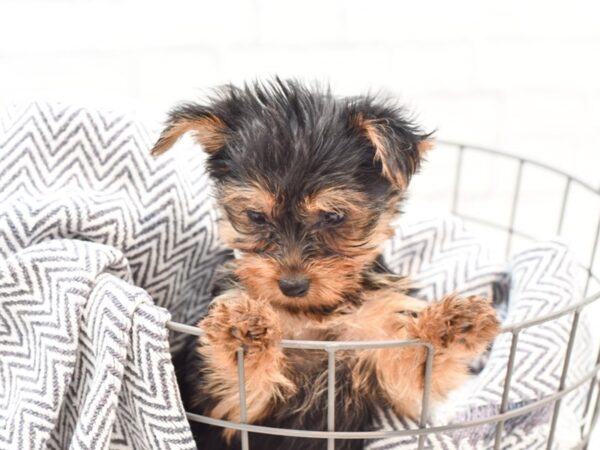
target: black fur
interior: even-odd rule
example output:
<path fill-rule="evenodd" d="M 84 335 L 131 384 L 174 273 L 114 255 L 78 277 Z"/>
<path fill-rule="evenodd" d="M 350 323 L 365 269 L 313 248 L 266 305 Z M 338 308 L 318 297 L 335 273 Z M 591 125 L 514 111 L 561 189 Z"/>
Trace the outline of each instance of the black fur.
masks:
<path fill-rule="evenodd" d="M 365 118 L 379 120 L 386 128 L 385 136 L 394 150 L 392 165 L 408 177 L 412 176 L 420 160 L 416 144 L 429 137 L 413 124 L 405 111 L 389 99 L 372 96 L 337 98 L 328 89 L 310 88 L 296 82 L 276 80 L 270 83 L 247 85 L 242 88 L 228 85 L 218 90 L 208 106 L 190 103 L 179 106 L 170 113 L 169 123 L 175 123 L 181 119 L 197 119 L 210 115 L 218 117 L 227 125 L 225 145 L 222 151 L 215 152 L 209 161 L 209 170 L 216 179 L 228 178 L 243 181 L 253 180 L 258 176 L 268 176 L 267 182 L 276 188 L 285 187 L 290 200 L 298 189 L 308 190 L 322 188 L 325 179 L 335 185 L 364 185 L 372 189 L 377 198 L 381 197 L 381 167 L 373 162 L 372 144 L 354 128 L 352 120 L 359 113 Z M 309 173 L 310 179 L 304 178 Z"/>
<path fill-rule="evenodd" d="M 223 147 L 217 151 L 212 151 L 208 159 L 208 170 L 218 186 L 259 184 L 278 194 L 278 221 L 265 237 L 285 251 L 285 247 L 297 245 L 305 249 L 305 256 L 327 256 L 328 249 L 320 242 L 311 241 L 294 207 L 300 199 L 329 187 L 350 186 L 367 195 L 369 202 L 368 209 L 372 217 L 366 227 L 375 227 L 380 215 L 388 209 L 389 200 L 400 194 L 398 187 L 382 176 L 382 162 L 374 158 L 373 142 L 354 124 L 357 117 L 375 121 L 382 127 L 382 138 L 390 149 L 386 163 L 394 172 L 402 174 L 407 183 L 419 167 L 421 159 L 417 145 L 429 137 L 413 124 L 405 111 L 389 99 L 372 96 L 337 98 L 327 89 L 305 86 L 297 82 L 276 80 L 266 84 L 257 83 L 240 88 L 229 85 L 219 89 L 207 105 L 187 103 L 170 112 L 169 127 L 181 120 L 200 120 L 206 117 L 218 117 L 225 125 Z"/>
<path fill-rule="evenodd" d="M 220 89 L 207 105 L 185 104 L 174 109 L 170 114 L 167 130 L 172 129 L 178 122 L 200 120 L 209 117 L 217 118 L 225 125 L 222 149 L 212 149 L 208 158 L 208 169 L 218 188 L 259 184 L 278 194 L 277 205 L 282 208 L 277 214 L 277 220 L 262 238 L 271 241 L 275 250 L 265 257 L 279 258 L 290 245 L 302 248 L 304 258 L 327 257 L 331 250 L 302 227 L 302 220 L 294 206 L 302 199 L 327 187 L 350 186 L 367 196 L 370 219 L 365 227 L 374 228 L 393 199 L 399 199 L 402 193 L 400 187 L 384 176 L 382 162 L 375 157 L 374 143 L 357 125 L 357 118 L 375 122 L 382 128 L 382 141 L 388 148 L 385 163 L 394 173 L 400 173 L 407 183 L 418 168 L 421 160 L 418 144 L 429 137 L 414 125 L 404 110 L 389 100 L 375 96 L 338 98 L 327 89 L 305 86 L 297 82 L 276 80 L 266 84 L 256 83 L 239 88 L 229 85 Z M 263 425 L 306 430 L 326 430 L 326 356 L 324 352 L 290 351 L 291 371 L 289 375 L 299 387 L 298 393 L 283 403 L 272 405 L 269 417 Z M 337 387 L 336 430 L 360 431 L 370 429 L 375 407 L 385 405 L 385 398 L 380 394 L 375 379 L 370 397 L 353 394 L 349 376 L 350 362 L 343 359 L 338 362 Z M 191 337 L 189 345 L 175 361 L 183 399 L 187 409 L 192 408 L 190 400 L 193 395 L 201 399 L 199 407 L 189 410 L 205 415 L 215 403 L 209 392 L 204 392 L 201 377 L 203 363 L 196 351 L 197 340 Z M 250 447 L 254 449 L 319 450 L 326 448 L 326 441 L 250 434 Z M 204 450 L 239 448 L 239 441 L 229 448 L 222 440 L 220 429 L 193 423 L 192 428 L 199 447 Z M 337 450 L 357 450 L 363 447 L 361 439 L 336 442 Z M 215 293 L 237 282 L 234 278 L 225 276 L 217 284 Z M 381 274 L 390 272 L 379 258 L 369 270 Z M 365 272 L 363 289 L 376 289 L 376 277 L 370 279 Z M 357 299 L 356 293 L 349 292 L 346 296 L 349 304 Z M 332 311 L 318 310 L 308 312 L 324 315 Z"/>
<path fill-rule="evenodd" d="M 316 350 L 296 350 L 290 349 L 285 352 L 292 364 L 290 374 L 294 382 L 301 389 L 292 397 L 272 405 L 268 420 L 256 423 L 256 425 L 301 430 L 327 431 L 327 360 L 325 352 Z M 385 396 L 379 393 L 377 381 L 373 379 L 369 396 L 356 395 L 348 381 L 351 379 L 352 359 L 341 356 L 336 363 L 336 431 L 367 431 L 372 429 L 372 421 L 377 408 L 386 406 Z M 203 414 L 215 404 L 209 393 L 204 391 L 198 374 L 202 372 L 204 362 L 197 355 L 195 349 L 198 341 L 189 335 L 186 348 L 175 361 L 180 389 L 186 411 Z M 249 433 L 250 449 L 289 450 L 327 450 L 327 441 L 323 439 L 294 438 L 255 433 Z M 242 447 L 238 435 L 230 445 L 222 438 L 222 428 L 191 422 L 192 432 L 200 450 L 237 450 Z M 336 450 L 361 450 L 366 442 L 361 439 L 336 440 Z M 194 407 L 190 400 L 193 396 L 201 398 L 202 408 Z"/>

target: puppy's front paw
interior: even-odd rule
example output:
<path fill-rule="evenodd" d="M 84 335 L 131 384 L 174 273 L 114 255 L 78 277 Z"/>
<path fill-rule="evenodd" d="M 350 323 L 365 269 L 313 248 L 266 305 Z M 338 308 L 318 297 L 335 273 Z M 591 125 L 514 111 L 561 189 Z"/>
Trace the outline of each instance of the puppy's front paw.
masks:
<path fill-rule="evenodd" d="M 234 351 L 242 347 L 249 353 L 264 350 L 277 344 L 281 339 L 281 331 L 274 311 L 267 301 L 254 300 L 243 294 L 236 297 L 227 296 L 217 299 L 210 309 L 209 314 L 197 324 L 203 329 L 204 333 L 202 340 L 205 344 L 224 347 L 228 350 Z"/>
<path fill-rule="evenodd" d="M 422 313 L 417 324 L 421 338 L 429 341 L 437 347 L 445 349 L 452 347 L 453 350 L 460 351 L 468 355 L 475 355 L 483 351 L 499 332 L 500 326 L 496 313 L 490 301 L 484 298 L 476 296 L 461 297 L 456 295 L 450 295 L 442 300 L 427 307 Z"/>

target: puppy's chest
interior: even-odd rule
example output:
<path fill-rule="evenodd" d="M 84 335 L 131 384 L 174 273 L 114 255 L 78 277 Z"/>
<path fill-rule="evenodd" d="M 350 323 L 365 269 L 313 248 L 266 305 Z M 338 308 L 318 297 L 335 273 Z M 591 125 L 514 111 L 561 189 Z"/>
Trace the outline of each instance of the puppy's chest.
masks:
<path fill-rule="evenodd" d="M 325 318 L 318 320 L 302 315 L 291 314 L 285 311 L 279 310 L 279 316 L 280 324 L 283 336 L 283 339 L 296 340 L 332 340 L 331 329 L 332 319 Z"/>
<path fill-rule="evenodd" d="M 326 341 L 337 340 L 337 336 L 334 330 L 333 320 L 329 318 L 322 318 L 319 320 L 301 315 L 290 314 L 282 311 L 280 314 L 280 324 L 283 335 L 283 339 L 296 340 Z M 286 357 L 289 376 L 296 380 L 296 382 L 304 384 L 309 380 L 315 381 L 321 378 L 319 376 L 327 370 L 327 363 L 326 352 L 320 350 L 298 349 L 288 349 L 284 350 Z"/>

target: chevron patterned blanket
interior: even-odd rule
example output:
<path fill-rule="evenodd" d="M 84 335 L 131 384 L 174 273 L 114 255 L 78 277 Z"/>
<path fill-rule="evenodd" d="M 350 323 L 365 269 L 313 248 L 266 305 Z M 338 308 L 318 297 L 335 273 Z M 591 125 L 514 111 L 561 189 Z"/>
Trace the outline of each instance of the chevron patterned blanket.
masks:
<path fill-rule="evenodd" d="M 448 293 L 476 294 L 492 298 L 505 326 L 536 318 L 563 308 L 581 299 L 575 276 L 573 256 L 565 244 L 553 241 L 535 243 L 516 254 L 507 263 L 491 258 L 484 243 L 466 230 L 461 221 L 455 218 L 438 218 L 402 224 L 386 249 L 385 258 L 391 268 L 399 273 L 410 274 L 420 288 L 417 295 L 428 301 L 438 299 Z M 558 390 L 572 319 L 569 315 L 559 319 L 521 330 L 519 336 L 508 400 L 508 410 L 523 407 L 552 394 Z M 472 365 L 476 376 L 456 391 L 446 403 L 438 405 L 429 425 L 438 426 L 480 420 L 500 412 L 512 335 L 506 332 L 498 337 L 487 355 Z M 525 450 L 545 449 L 553 404 L 548 404 L 525 414 L 508 420 L 504 424 L 502 448 Z M 496 425 L 492 423 L 449 432 L 427 435 L 425 449 L 488 449 L 494 447 Z M 557 449 L 572 448 L 579 436 L 588 387 L 587 383 L 567 396 L 560 412 L 555 445 Z M 585 317 L 580 322 L 566 384 L 580 380 L 594 365 L 594 356 L 590 354 L 592 339 L 588 322 Z M 375 419 L 375 426 L 380 429 L 393 430 L 416 428 L 416 423 L 396 417 L 393 413 L 382 409 Z M 417 439 L 413 437 L 376 440 L 368 446 L 368 450 L 416 449 Z"/>
<path fill-rule="evenodd" d="M 179 396 L 170 354 L 178 349 L 178 335 L 169 335 L 165 325 L 169 319 L 187 323 L 197 318 L 210 299 L 210 286 L 214 269 L 230 256 L 216 241 L 216 218 L 200 152 L 186 145 L 155 161 L 146 154 L 156 135 L 139 122 L 121 114 L 53 104 L 30 104 L 0 108 L 0 449 L 195 449 Z M 577 300 L 571 255 L 566 247 L 556 242 L 538 243 L 513 257 L 508 264 L 490 259 L 485 245 L 467 232 L 456 218 L 439 218 L 402 224 L 386 250 L 386 259 L 395 270 L 413 276 L 420 288 L 419 295 L 430 301 L 452 291 L 493 296 L 506 323 L 536 317 Z M 521 332 L 508 408 L 523 406 L 556 391 L 569 329 L 568 317 Z M 478 362 L 478 375 L 435 413 L 432 425 L 478 419 L 498 412 L 511 337 L 505 334 L 497 340 L 486 359 Z M 505 423 L 505 443 L 520 449 L 541 448 L 548 422 L 548 407 Z M 427 437 L 427 449 L 489 448 L 495 426 L 482 426 Z M 584 350 L 591 337 L 584 323 L 580 328 L 570 376 L 576 380 L 593 362 Z M 574 430 L 583 407 L 584 391 L 574 391 L 563 404 L 560 424 Z M 381 429 L 405 429 L 415 425 L 382 409 L 374 423 Z M 397 438 L 370 442 L 369 449 L 414 449 L 414 438 Z"/>

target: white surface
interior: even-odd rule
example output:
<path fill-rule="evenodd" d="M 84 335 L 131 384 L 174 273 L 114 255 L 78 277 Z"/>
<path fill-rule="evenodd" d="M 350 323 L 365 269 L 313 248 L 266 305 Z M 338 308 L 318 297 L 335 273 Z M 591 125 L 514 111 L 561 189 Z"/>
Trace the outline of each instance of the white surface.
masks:
<path fill-rule="evenodd" d="M 0 100 L 5 101 L 36 98 L 131 109 L 158 121 L 175 101 L 198 98 L 210 86 L 272 75 L 330 81 L 340 94 L 355 94 L 371 89 L 384 89 L 399 96 L 416 111 L 428 129 L 438 128 L 438 137 L 503 149 L 557 166 L 600 189 L 600 3 L 593 1 L 504 0 L 500 1 L 455 0 L 385 1 L 344 0 L 291 2 L 269 0 L 202 1 L 196 0 L 148 1 L 0 0 Z M 468 210 L 487 217 L 506 213 L 490 206 L 495 195 L 502 206 L 511 203 L 511 165 L 475 158 L 464 186 Z M 552 234 L 554 225 L 551 218 L 561 198 L 561 182 L 541 175 L 524 178 L 524 203 L 517 218 L 518 227 L 540 234 Z M 575 192 L 565 226 L 565 236 L 582 260 L 589 261 L 590 241 L 600 207 L 598 199 Z M 429 168 L 414 185 L 415 197 L 434 205 L 451 195 L 448 172 L 453 170 L 452 156 L 441 148 L 431 158 Z"/>
<path fill-rule="evenodd" d="M 508 149 L 558 165 L 598 186 L 600 101 L 600 3 L 592 1 L 557 2 L 544 0 L 520 1 L 372 1 L 344 0 L 292 2 L 268 0 L 142 2 L 136 1 L 3 0 L 0 4 L 0 98 L 46 97 L 97 104 L 125 104 L 158 116 L 175 101 L 193 98 L 209 86 L 273 74 L 330 80 L 341 94 L 383 88 L 400 95 L 419 112 L 428 128 L 439 128 L 439 136 Z"/>

